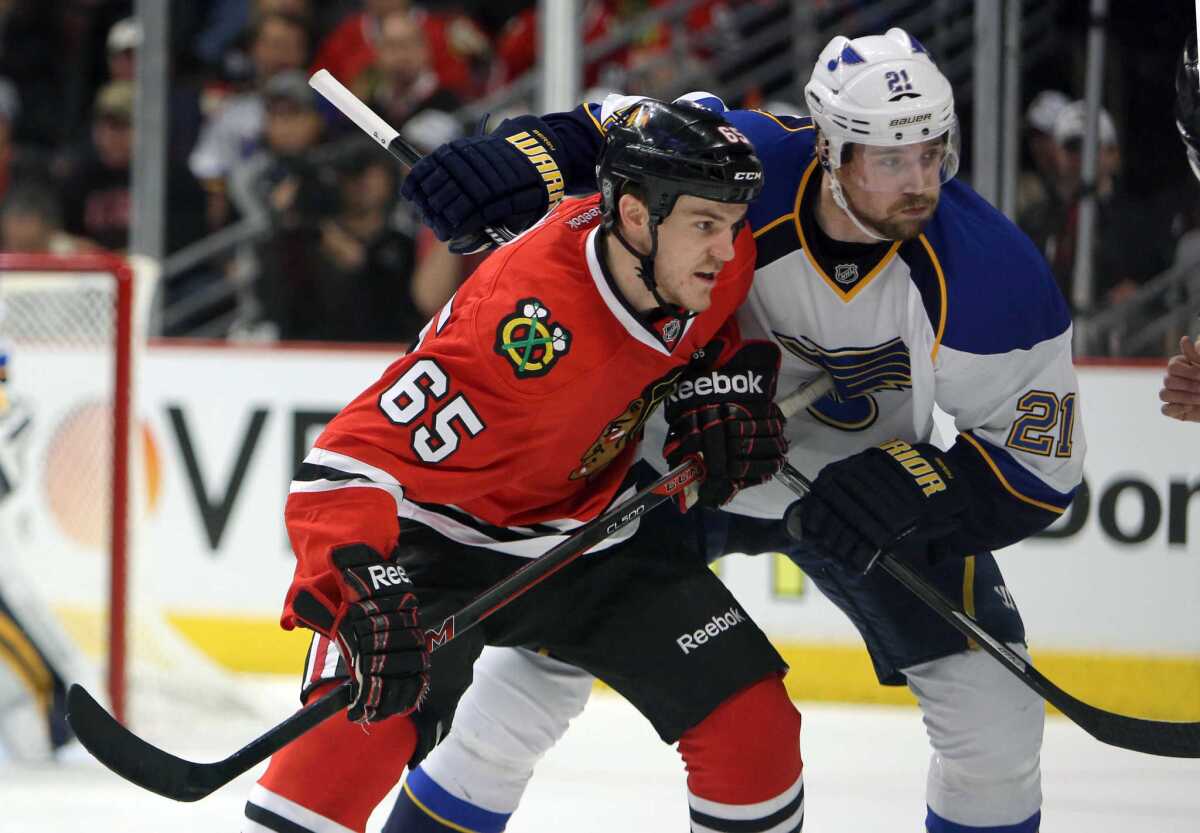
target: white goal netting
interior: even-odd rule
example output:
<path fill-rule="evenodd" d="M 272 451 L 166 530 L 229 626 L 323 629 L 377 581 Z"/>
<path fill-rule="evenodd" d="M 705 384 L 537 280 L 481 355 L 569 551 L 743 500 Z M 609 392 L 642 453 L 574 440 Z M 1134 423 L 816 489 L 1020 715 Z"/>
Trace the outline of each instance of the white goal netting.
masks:
<path fill-rule="evenodd" d="M 142 427 L 143 408 L 137 393 L 138 364 L 147 342 L 147 321 L 156 281 L 156 267 L 149 260 L 106 256 L 62 258 L 0 255 L 0 341 L 8 358 L 8 377 L 0 410 L 0 439 L 4 417 L 29 420 L 16 442 L 3 443 L 20 473 L 18 490 L 0 505 L 0 560 L 4 594 L 39 633 L 33 635 L 71 675 L 137 727 L 184 719 L 188 703 L 207 708 L 239 703 L 236 684 L 170 626 L 155 601 L 155 586 L 170 569 L 169 553 L 148 554 L 139 548 L 139 531 L 159 490 L 154 444 Z"/>

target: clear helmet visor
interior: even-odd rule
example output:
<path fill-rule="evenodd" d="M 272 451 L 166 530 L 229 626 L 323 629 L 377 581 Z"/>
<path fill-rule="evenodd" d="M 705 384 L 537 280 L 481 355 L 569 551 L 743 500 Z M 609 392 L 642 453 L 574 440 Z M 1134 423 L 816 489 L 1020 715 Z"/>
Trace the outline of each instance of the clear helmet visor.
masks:
<path fill-rule="evenodd" d="M 882 146 L 848 142 L 844 143 L 838 177 L 843 183 L 868 192 L 899 195 L 921 193 L 935 191 L 952 178 L 957 171 L 959 163 L 959 136 L 957 125 L 953 125 L 939 136 L 927 140 L 904 145 Z"/>

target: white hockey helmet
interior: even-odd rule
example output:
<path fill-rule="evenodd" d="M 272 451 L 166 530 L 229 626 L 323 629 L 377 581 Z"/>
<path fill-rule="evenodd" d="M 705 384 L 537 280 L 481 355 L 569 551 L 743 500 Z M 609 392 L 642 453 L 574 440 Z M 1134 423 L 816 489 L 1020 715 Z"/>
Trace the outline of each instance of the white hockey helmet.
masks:
<path fill-rule="evenodd" d="M 897 147 L 946 136 L 940 179 L 944 183 L 958 171 L 958 133 L 952 87 L 919 41 L 900 28 L 890 28 L 884 36 L 836 37 L 822 50 L 805 91 L 806 102 L 828 148 L 822 162 L 832 171 L 842 167 L 844 145 L 852 143 L 878 147 Z"/>

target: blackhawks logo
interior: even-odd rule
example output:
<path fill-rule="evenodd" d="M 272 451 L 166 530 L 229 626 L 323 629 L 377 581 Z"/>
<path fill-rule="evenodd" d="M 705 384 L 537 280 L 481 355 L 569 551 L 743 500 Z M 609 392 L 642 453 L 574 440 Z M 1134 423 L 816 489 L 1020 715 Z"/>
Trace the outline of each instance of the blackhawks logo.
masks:
<path fill-rule="evenodd" d="M 681 367 L 673 370 L 664 377 L 647 385 L 640 395 L 631 401 L 622 413 L 609 420 L 595 440 L 581 456 L 579 466 L 570 473 L 569 479 L 574 480 L 591 477 L 606 468 L 625 448 L 630 441 L 636 442 L 640 440 L 643 427 L 660 403 L 670 395 L 685 369 Z"/>
<path fill-rule="evenodd" d="M 550 321 L 550 310 L 534 297 L 518 301 L 514 312 L 501 320 L 496 333 L 495 351 L 506 358 L 511 363 L 518 379 L 544 375 L 551 369 L 560 357 L 568 352 L 572 334 L 560 324 Z"/>

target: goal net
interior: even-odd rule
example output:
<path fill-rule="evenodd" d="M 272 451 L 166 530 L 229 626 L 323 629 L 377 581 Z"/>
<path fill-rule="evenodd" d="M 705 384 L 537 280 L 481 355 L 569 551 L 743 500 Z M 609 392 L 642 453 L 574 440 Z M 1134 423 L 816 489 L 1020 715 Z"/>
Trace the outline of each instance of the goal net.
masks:
<path fill-rule="evenodd" d="M 143 405 L 135 382 L 147 339 L 149 313 L 158 273 L 153 262 L 139 257 L 0 255 L 0 342 L 8 355 L 7 414 L 30 421 L 9 451 L 19 457 L 20 482 L 14 494 L 0 505 L 0 588 L 34 630 L 35 640 L 70 677 L 85 684 L 121 718 L 140 726 L 181 715 L 178 708 L 201 695 L 217 700 L 233 688 L 225 674 L 175 631 L 154 604 L 154 574 L 169 569 L 169 553 L 141 559 L 139 530 L 158 489 L 150 459 L 156 452 L 142 428 Z"/>

